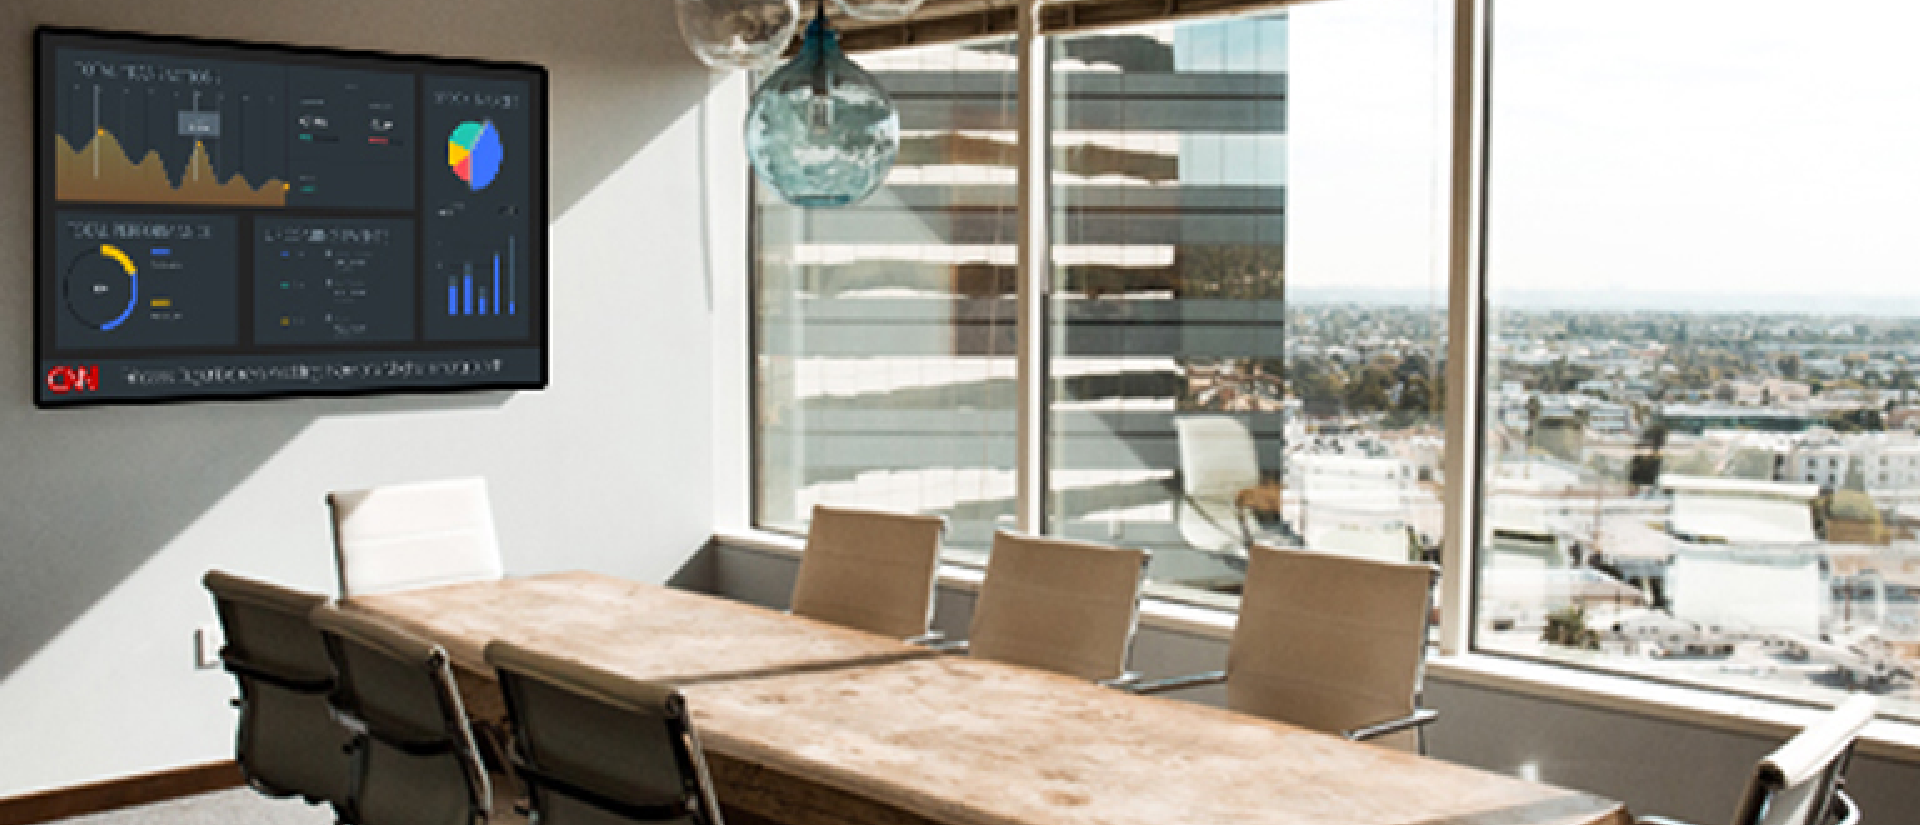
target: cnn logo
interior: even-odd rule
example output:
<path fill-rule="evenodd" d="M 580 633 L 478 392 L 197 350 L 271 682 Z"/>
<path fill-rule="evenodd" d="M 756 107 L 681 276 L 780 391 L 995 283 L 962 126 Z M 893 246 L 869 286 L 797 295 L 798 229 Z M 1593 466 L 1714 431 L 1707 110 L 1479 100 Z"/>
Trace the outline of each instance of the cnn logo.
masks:
<path fill-rule="evenodd" d="M 57 366 L 48 370 L 45 379 L 46 386 L 50 392 L 62 395 L 72 393 L 97 391 L 99 387 L 99 366 L 81 366 L 77 367 Z"/>

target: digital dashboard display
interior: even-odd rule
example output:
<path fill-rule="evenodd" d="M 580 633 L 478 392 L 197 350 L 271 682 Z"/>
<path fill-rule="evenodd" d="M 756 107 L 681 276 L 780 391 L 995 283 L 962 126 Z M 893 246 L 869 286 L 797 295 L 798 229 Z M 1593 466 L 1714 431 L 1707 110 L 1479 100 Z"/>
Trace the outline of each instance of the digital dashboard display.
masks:
<path fill-rule="evenodd" d="M 546 379 L 546 72 L 538 66 L 45 28 L 37 31 L 36 400 L 40 407 L 224 398 L 545 387 Z"/>

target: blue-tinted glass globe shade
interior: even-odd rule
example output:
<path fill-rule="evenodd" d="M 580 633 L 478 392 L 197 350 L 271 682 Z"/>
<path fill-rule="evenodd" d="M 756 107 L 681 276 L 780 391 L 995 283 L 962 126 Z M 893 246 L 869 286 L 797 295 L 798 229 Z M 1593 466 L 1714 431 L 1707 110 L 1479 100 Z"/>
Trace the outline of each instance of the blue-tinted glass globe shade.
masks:
<path fill-rule="evenodd" d="M 843 13 L 858 18 L 873 20 L 896 20 L 903 19 L 913 14 L 921 4 L 922 0 L 834 0 L 835 4 Z"/>
<path fill-rule="evenodd" d="M 774 65 L 789 45 L 797 29 L 800 16 L 799 0 L 676 0 L 677 19 L 684 41 L 702 61 L 715 68 L 762 69 Z"/>
<path fill-rule="evenodd" d="M 899 115 L 888 93 L 868 74 L 841 54 L 836 36 L 819 17 L 809 25 L 799 56 L 769 76 L 754 94 L 745 124 L 746 149 L 757 176 L 789 202 L 802 207 L 837 206 L 858 202 L 872 193 L 884 180 L 897 155 L 899 143 Z"/>

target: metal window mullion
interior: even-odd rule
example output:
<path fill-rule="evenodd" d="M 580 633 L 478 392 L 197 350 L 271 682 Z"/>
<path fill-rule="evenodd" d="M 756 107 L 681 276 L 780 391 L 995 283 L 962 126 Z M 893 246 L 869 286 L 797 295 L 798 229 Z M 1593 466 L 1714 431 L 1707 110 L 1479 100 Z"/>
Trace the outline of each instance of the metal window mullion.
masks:
<path fill-rule="evenodd" d="M 1443 654 L 1462 654 L 1470 649 L 1481 505 L 1480 443 L 1484 374 L 1485 308 L 1487 81 L 1490 0 L 1455 0 L 1453 40 L 1448 235 L 1449 322 L 1446 411 L 1444 528 L 1440 647 Z"/>
<path fill-rule="evenodd" d="M 1038 34 L 1038 7 L 1042 0 L 1021 0 L 1019 7 L 1017 40 L 1018 132 L 1018 235 L 1017 318 L 1016 528 L 1035 535 L 1045 530 L 1046 348 L 1046 309 L 1050 278 L 1049 232 L 1048 73 L 1045 39 Z"/>

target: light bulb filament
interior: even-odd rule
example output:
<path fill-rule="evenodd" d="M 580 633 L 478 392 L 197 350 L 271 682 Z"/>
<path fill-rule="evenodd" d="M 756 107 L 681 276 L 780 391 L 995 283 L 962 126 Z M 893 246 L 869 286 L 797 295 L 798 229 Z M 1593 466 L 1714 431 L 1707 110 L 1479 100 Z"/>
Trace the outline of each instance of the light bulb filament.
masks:
<path fill-rule="evenodd" d="M 833 110 L 832 101 L 829 95 L 816 93 L 810 97 L 807 103 L 807 122 L 810 130 L 816 134 L 824 133 L 830 130 L 833 124 Z"/>

